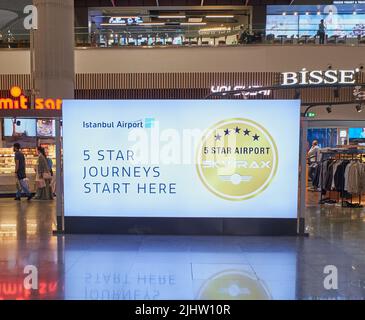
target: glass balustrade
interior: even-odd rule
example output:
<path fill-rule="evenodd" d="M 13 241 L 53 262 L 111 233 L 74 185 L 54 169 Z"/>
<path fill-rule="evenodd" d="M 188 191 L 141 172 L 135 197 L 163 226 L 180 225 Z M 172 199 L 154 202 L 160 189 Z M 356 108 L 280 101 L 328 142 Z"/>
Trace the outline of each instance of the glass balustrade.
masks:
<path fill-rule="evenodd" d="M 182 29 L 175 26 L 170 27 L 162 26 L 141 26 L 137 28 L 134 26 L 126 27 L 121 30 L 109 29 L 88 30 L 88 28 L 75 28 L 75 47 L 89 48 L 128 48 L 132 47 L 136 48 L 169 47 L 179 48 L 180 47 L 206 47 L 229 46 L 266 45 L 320 45 L 320 38 L 317 32 L 319 30 L 312 28 L 307 28 L 293 31 L 291 27 L 270 29 L 266 28 L 260 28 L 250 29 L 242 26 L 234 27 L 227 27 L 223 26 L 208 28 L 196 28 L 196 26 Z M 361 28 L 357 30 L 343 28 L 337 32 L 330 31 L 326 33 L 324 45 L 365 45 L 365 30 Z M 30 32 L 14 32 L 10 30 L 0 30 L 0 49 L 26 48 L 30 47 L 31 37 Z"/>

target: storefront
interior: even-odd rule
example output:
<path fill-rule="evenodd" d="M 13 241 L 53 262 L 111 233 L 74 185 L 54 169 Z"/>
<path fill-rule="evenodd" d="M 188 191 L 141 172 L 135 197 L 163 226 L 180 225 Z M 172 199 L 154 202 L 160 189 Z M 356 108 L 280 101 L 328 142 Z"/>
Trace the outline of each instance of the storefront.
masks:
<path fill-rule="evenodd" d="M 107 8 L 100 8 L 94 7 L 88 8 L 88 30 L 80 29 L 77 35 L 77 45 L 89 45 L 101 47 L 142 46 L 169 46 L 202 45 L 208 46 L 237 44 L 242 31 L 250 29 L 252 13 L 251 7 L 243 6 L 232 6 L 225 8 L 221 6 L 210 6 L 172 7 L 163 6 L 157 7 L 140 8 L 136 7 L 130 8 L 117 7 Z"/>
<path fill-rule="evenodd" d="M 307 137 L 308 149 L 307 166 L 307 183 L 306 187 L 307 193 L 307 206 L 319 205 L 332 206 L 347 208 L 362 208 L 364 203 L 363 198 L 364 190 L 363 185 L 365 178 L 363 169 L 365 158 L 365 146 L 364 131 L 365 121 L 309 121 L 305 124 L 308 126 Z M 318 147 L 315 146 L 317 141 Z"/>
<path fill-rule="evenodd" d="M 3 90 L 0 100 L 0 125 L 1 131 L 0 154 L 0 197 L 14 197 L 15 193 L 19 187 L 14 173 L 15 169 L 14 153 L 13 148 L 14 143 L 19 143 L 25 156 L 27 181 L 26 182 L 30 190 L 33 194 L 37 192 L 36 174 L 38 159 L 37 147 L 43 147 L 51 163 L 51 171 L 50 188 L 53 194 L 57 196 L 57 229 L 62 229 L 62 214 L 61 210 L 62 206 L 61 153 L 61 117 L 62 99 L 32 97 L 27 89 L 22 89 L 25 87 L 11 85 L 7 91 Z"/>
<path fill-rule="evenodd" d="M 38 157 L 36 148 L 39 146 L 45 148 L 48 157 L 52 162 L 55 169 L 56 165 L 55 129 L 55 120 L 49 119 L 21 118 L 2 118 L 0 126 L 2 134 L 2 138 L 0 150 L 0 196 L 6 196 L 14 193 L 14 187 L 16 183 L 14 174 L 15 166 L 13 155 L 13 144 L 18 143 L 22 146 L 22 150 L 26 158 L 26 172 L 29 182 L 30 190 L 35 193 L 35 169 Z"/>

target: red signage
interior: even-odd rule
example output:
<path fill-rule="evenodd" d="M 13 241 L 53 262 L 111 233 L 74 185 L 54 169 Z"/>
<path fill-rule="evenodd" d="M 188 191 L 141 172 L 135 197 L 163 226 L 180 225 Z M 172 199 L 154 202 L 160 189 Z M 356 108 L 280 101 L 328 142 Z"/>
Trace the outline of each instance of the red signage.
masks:
<path fill-rule="evenodd" d="M 35 98 L 35 104 L 33 108 L 29 105 L 29 101 L 28 97 L 24 96 L 20 87 L 16 86 L 11 88 L 10 93 L 12 98 L 0 98 L 0 110 L 29 110 L 33 109 L 38 110 L 62 110 L 62 99 L 40 98 Z"/>

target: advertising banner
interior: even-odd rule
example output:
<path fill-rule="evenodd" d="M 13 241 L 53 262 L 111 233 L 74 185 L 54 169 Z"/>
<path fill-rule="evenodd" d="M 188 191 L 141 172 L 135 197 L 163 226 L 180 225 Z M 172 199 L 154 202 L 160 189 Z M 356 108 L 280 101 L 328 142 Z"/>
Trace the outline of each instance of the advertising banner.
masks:
<path fill-rule="evenodd" d="M 329 37 L 335 35 L 341 37 L 356 38 L 365 34 L 364 14 L 363 14 L 361 9 L 359 14 L 353 14 L 352 9 L 350 13 L 345 13 L 327 14 L 323 13 L 317 14 L 315 12 L 311 12 L 311 14 L 305 14 L 305 12 L 299 13 L 295 16 L 293 13 L 284 15 L 283 14 L 267 15 L 266 24 L 266 33 L 267 35 L 271 34 L 277 36 L 283 35 L 288 37 L 295 36 L 293 37 L 302 36 L 316 36 L 318 31 L 321 20 L 324 20 L 324 22 L 326 33 Z"/>
<path fill-rule="evenodd" d="M 142 100 L 105 101 L 65 100 L 63 104 L 64 178 L 65 216 L 80 217 L 153 217 L 276 218 L 297 218 L 300 102 L 296 100 Z"/>

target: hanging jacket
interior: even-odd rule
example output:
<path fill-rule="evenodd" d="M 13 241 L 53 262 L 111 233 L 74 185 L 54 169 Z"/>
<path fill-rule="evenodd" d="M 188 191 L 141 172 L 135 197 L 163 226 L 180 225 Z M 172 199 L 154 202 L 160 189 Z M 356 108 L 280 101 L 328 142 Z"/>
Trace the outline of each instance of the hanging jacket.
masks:
<path fill-rule="evenodd" d="M 341 160 L 337 161 L 336 161 L 333 168 L 332 180 L 331 184 L 331 188 L 332 190 L 336 190 L 335 179 L 338 168 L 339 168 L 343 161 Z"/>
<path fill-rule="evenodd" d="M 333 178 L 333 169 L 335 162 L 333 161 L 329 161 L 329 162 L 326 174 L 325 181 L 324 185 L 323 190 L 330 191 L 331 191 L 331 187 Z"/>
<path fill-rule="evenodd" d="M 359 161 L 354 161 L 354 162 L 350 168 L 348 174 L 348 180 L 347 191 L 352 194 L 359 194 L 361 189 L 360 187 L 361 183 L 362 169 L 362 165 Z"/>
<path fill-rule="evenodd" d="M 336 171 L 334 179 L 335 181 L 335 190 L 340 191 L 338 192 L 343 192 L 345 187 L 345 173 L 346 169 L 350 163 L 348 160 L 343 160 L 341 164 L 338 167 Z"/>
<path fill-rule="evenodd" d="M 342 190 L 347 191 L 348 191 L 349 187 L 349 172 L 353 164 L 352 160 L 346 168 L 344 174 L 344 189 Z"/>

